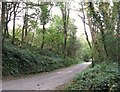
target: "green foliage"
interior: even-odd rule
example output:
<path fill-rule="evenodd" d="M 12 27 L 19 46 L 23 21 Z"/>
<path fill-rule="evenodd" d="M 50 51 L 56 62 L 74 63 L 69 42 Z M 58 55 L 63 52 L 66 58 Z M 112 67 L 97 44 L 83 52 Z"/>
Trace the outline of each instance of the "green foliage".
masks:
<path fill-rule="evenodd" d="M 81 37 L 79 43 L 80 41 L 80 48 L 79 46 L 80 50 L 79 52 L 82 53 L 80 55 L 82 60 L 86 61 L 90 61 L 88 60 L 90 59 L 92 55 L 91 56 L 92 52 L 86 40 L 82 38 Z"/>
<path fill-rule="evenodd" d="M 48 29 L 46 33 L 45 43 L 46 43 L 45 47 L 51 49 L 55 51 L 59 51 L 58 52 L 62 49 L 63 39 L 63 33 L 62 33 L 56 28 L 52 28 L 52 27 Z"/>
<path fill-rule="evenodd" d="M 67 57 L 65 60 L 64 58 L 61 54 L 54 52 L 45 50 L 41 50 L 37 49 L 35 50 L 40 50 L 38 51 L 34 51 L 35 49 L 22 49 L 22 50 L 18 48 L 16 48 L 11 44 L 8 42 L 7 42 L 4 44 L 2 57 L 3 63 L 2 62 L 3 70 L 3 76 L 21 76 L 21 75 L 37 73 L 44 72 L 52 71 L 52 70 L 60 68 L 69 66 L 73 64 L 77 63 L 77 61 L 75 61 L 72 59 Z"/>
<path fill-rule="evenodd" d="M 90 25 L 93 29 L 91 30 L 91 34 L 93 39 L 92 42 L 93 40 L 92 47 L 92 52 L 94 60 L 97 62 L 105 61 L 107 58 L 107 61 L 111 60 L 113 61 L 117 61 L 116 58 L 117 60 L 118 54 L 118 48 L 117 50 L 118 46 L 116 34 L 117 36 L 118 34 L 117 30 L 119 30 L 119 18 L 118 20 L 119 12 L 119 3 L 115 3 L 115 1 L 112 6 L 109 2 L 102 2 L 98 1 L 95 3 L 89 2 L 88 5 L 87 15 L 88 15 Z M 99 29 L 95 30 L 97 29 L 91 26 L 95 26 Z M 97 6 L 98 8 L 96 9 L 95 7 Z"/>
<path fill-rule="evenodd" d="M 115 61 L 117 60 L 117 56 L 118 52 L 117 54 L 118 50 L 118 46 L 117 48 L 118 42 L 117 43 L 118 39 L 117 41 L 117 35 L 115 35 L 113 31 L 109 31 L 105 36 L 106 40 L 105 41 L 107 46 L 108 56 L 109 54 L 109 59 Z"/>
<path fill-rule="evenodd" d="M 119 70 L 118 72 L 117 64 L 115 63 L 103 63 L 105 62 L 102 63 L 97 65 L 93 68 L 91 68 L 83 72 L 79 75 L 70 83 L 69 83 L 67 88 L 65 89 L 70 90 L 84 90 L 82 91 L 80 92 L 82 92 L 85 90 L 88 90 L 92 92 L 92 91 L 99 92 L 118 92 L 119 89 L 120 91 L 120 88 L 118 87 L 120 79 Z"/>
<path fill-rule="evenodd" d="M 48 23 L 49 16 L 50 16 L 48 8 L 49 7 L 46 2 L 41 2 L 45 5 L 40 6 L 41 12 L 40 18 L 42 26 L 44 24 L 46 24 Z"/>

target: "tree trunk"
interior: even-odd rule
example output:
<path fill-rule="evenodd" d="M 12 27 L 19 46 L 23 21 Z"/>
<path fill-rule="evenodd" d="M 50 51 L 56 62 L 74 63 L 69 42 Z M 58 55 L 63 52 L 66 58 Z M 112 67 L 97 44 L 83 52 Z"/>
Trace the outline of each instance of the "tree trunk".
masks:
<path fill-rule="evenodd" d="M 26 4 L 25 17 L 25 41 L 27 41 L 28 28 L 28 5 Z"/>
<path fill-rule="evenodd" d="M 34 31 L 32 35 L 31 45 L 32 47 L 32 43 L 34 42 Z"/>
<path fill-rule="evenodd" d="M 16 9 L 16 4 L 15 2 L 13 9 L 14 7 L 13 14 L 14 12 L 13 23 L 13 33 L 12 44 L 14 44 L 15 38 L 15 22 L 16 14 L 15 7 Z"/>
<path fill-rule="evenodd" d="M 42 40 L 41 49 L 45 48 L 44 47 L 44 45 L 45 41 L 44 43 L 45 35 L 45 24 L 43 24 L 43 30 L 42 31 L 43 35 Z"/>
<path fill-rule="evenodd" d="M 26 14 L 27 13 L 25 13 L 23 26 L 22 28 L 22 32 L 21 43 L 22 44 L 24 40 L 24 33 L 25 25 L 26 19 L 25 21 Z"/>
<path fill-rule="evenodd" d="M 23 24 L 22 31 L 21 42 L 21 46 L 24 40 L 24 31 L 25 25 Z"/>
<path fill-rule="evenodd" d="M 92 44 L 91 48 L 93 51 L 94 45 L 96 43 L 95 40 L 95 35 L 93 27 L 92 29 L 92 24 L 89 16 L 87 16 L 88 20 L 88 24 L 89 24 L 90 31 L 92 38 Z M 92 50 L 92 66 L 93 68 L 95 64 L 94 59 L 94 54 Z"/>
<path fill-rule="evenodd" d="M 67 25 L 66 25 L 66 12 L 65 12 L 64 19 L 63 19 L 63 24 L 64 24 L 64 44 L 63 45 L 64 47 L 63 47 L 63 52 L 66 58 L 66 54 L 67 54 L 67 47 L 66 46 L 67 45 Z M 66 11 L 66 10 L 65 10 Z"/>
<path fill-rule="evenodd" d="M 67 54 L 67 33 L 65 29 L 64 32 L 64 50 L 63 50 L 64 52 L 65 58 Z"/>
<path fill-rule="evenodd" d="M 105 53 L 107 59 L 108 57 L 107 48 L 105 40 L 105 35 L 102 23 L 101 21 L 100 26 L 101 27 L 100 29 L 102 40 L 103 46 Z"/>
<path fill-rule="evenodd" d="M 5 30 L 5 24 L 4 26 L 5 22 L 5 2 L 2 2 L 2 9 L 1 13 L 2 11 L 1 16 L 3 17 L 1 17 L 2 29 L 2 45 L 4 42 L 4 40 L 5 36 L 4 38 L 5 34 L 4 36 Z"/>
<path fill-rule="evenodd" d="M 67 54 L 67 35 L 68 27 L 69 17 L 70 9 L 67 9 L 66 4 L 65 2 L 65 5 L 64 10 L 62 7 L 61 9 L 63 22 L 64 31 L 63 29 L 64 38 L 63 47 L 63 52 L 65 58 Z"/>
<path fill-rule="evenodd" d="M 120 64 L 120 61 L 119 63 L 120 57 L 120 5 L 118 11 L 118 15 L 119 19 L 118 17 L 117 27 L 117 31 L 116 29 L 117 33 L 117 49 L 118 49 L 116 53 L 117 53 L 117 56 L 118 68 L 120 72 L 120 66 L 119 68 Z"/>
<path fill-rule="evenodd" d="M 81 3 L 83 15 L 83 17 L 84 23 L 83 21 L 84 25 L 84 29 L 86 37 L 86 39 L 91 50 L 91 48 L 92 48 L 90 43 L 86 29 L 85 20 L 85 15 L 82 3 Z"/>
<path fill-rule="evenodd" d="M 4 21 L 3 27 L 4 25 L 3 29 L 4 27 L 3 34 L 5 39 L 6 36 L 7 38 L 9 34 L 8 31 L 8 21 L 9 23 L 8 18 L 8 14 L 7 3 L 5 1 L 3 4 L 3 8 L 6 8 L 2 10 L 5 10 L 3 11 L 2 11 L 4 15 L 3 17 L 4 17 L 3 23 Z M 5 12 L 6 10 L 6 15 L 5 17 Z"/>
<path fill-rule="evenodd" d="M 6 17 L 5 28 L 5 34 L 4 32 L 5 37 L 8 37 L 9 33 L 8 32 L 8 23 L 7 18 L 8 20 L 8 13 Z"/>

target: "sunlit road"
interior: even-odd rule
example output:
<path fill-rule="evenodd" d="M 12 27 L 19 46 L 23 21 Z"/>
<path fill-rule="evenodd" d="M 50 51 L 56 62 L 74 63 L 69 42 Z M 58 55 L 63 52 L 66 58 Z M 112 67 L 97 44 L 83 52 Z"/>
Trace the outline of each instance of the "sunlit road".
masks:
<path fill-rule="evenodd" d="M 3 81 L 2 84 L 3 82 L 2 86 L 2 90 L 53 90 L 58 86 L 64 84 L 68 82 L 79 73 L 88 67 L 91 63 L 92 62 L 83 62 L 85 63 L 75 65 L 70 67 L 65 68 L 56 70 L 52 72 L 40 74 L 37 74 L 30 77 L 24 78 L 13 80 Z"/>

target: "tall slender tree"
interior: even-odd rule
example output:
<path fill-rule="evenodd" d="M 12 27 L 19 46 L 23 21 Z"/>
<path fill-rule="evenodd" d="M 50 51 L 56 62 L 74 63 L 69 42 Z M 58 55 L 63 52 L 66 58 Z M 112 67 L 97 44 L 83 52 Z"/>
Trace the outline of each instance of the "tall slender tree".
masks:
<path fill-rule="evenodd" d="M 63 27 L 64 30 L 63 31 L 64 36 L 63 49 L 64 56 L 66 57 L 67 53 L 67 35 L 68 37 L 67 33 L 68 35 L 68 30 L 69 18 L 70 12 L 70 8 L 68 6 L 70 5 L 66 2 L 64 3 L 59 3 L 59 7 L 60 7 L 62 13 Z"/>
<path fill-rule="evenodd" d="M 16 24 L 15 26 L 16 23 L 15 23 L 17 12 L 17 11 L 19 7 L 19 3 L 15 3 L 17 2 L 13 3 L 13 33 L 12 38 L 13 36 L 12 40 L 12 44 L 14 44 L 15 40 L 15 28 Z"/>
<path fill-rule="evenodd" d="M 4 36 L 6 32 L 5 31 L 5 8 L 6 2 L 2 2 L 2 6 L 1 15 L 2 17 L 1 18 L 2 30 L 2 43 L 4 43 Z"/>
<path fill-rule="evenodd" d="M 49 22 L 50 16 L 50 12 L 52 8 L 52 4 L 45 2 L 40 4 L 44 4 L 40 6 L 41 12 L 40 19 L 42 26 L 43 30 L 42 31 L 42 35 L 43 33 L 42 38 L 41 49 L 45 48 L 44 47 L 45 41 L 44 42 L 45 38 L 45 34 L 46 30 L 45 25 Z M 50 5 L 50 9 L 49 7 Z"/>

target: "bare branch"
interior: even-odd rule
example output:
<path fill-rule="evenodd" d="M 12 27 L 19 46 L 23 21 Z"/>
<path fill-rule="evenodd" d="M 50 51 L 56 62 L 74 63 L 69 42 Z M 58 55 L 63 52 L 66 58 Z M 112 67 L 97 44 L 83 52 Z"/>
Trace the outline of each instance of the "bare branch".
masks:
<path fill-rule="evenodd" d="M 78 15 L 82 20 L 85 24 L 89 25 L 89 24 L 85 22 L 84 18 L 78 14 Z"/>

